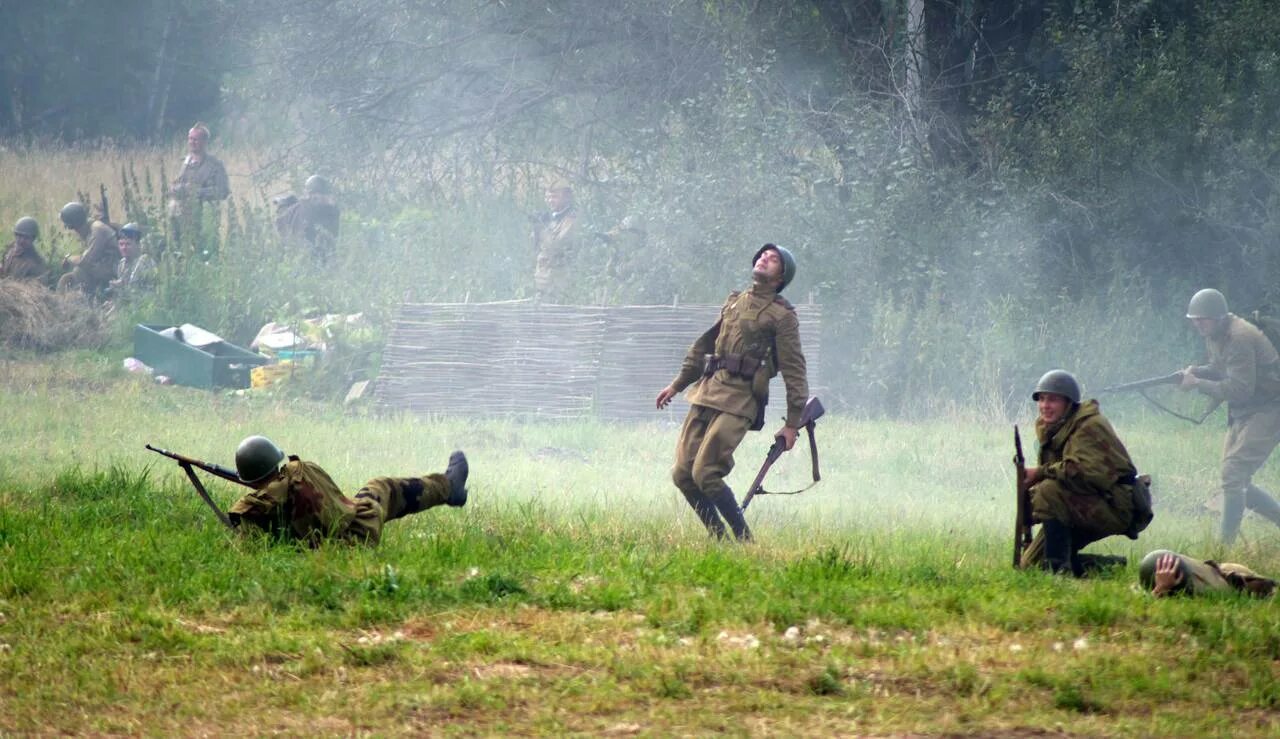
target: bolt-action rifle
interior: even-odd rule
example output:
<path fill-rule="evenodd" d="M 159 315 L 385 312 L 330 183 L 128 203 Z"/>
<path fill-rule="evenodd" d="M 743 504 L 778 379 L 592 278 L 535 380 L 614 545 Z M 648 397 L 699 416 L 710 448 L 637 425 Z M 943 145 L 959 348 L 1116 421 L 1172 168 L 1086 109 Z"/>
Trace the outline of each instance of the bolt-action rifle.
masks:
<path fill-rule="evenodd" d="M 99 206 L 100 210 L 101 221 L 106 224 L 110 225 L 111 221 L 107 191 L 105 184 L 100 183 L 100 202 Z"/>
<path fill-rule="evenodd" d="M 812 463 L 812 483 L 802 489 L 793 491 L 768 491 L 763 488 L 763 481 L 770 468 L 786 450 L 782 436 L 776 436 L 767 454 L 764 462 L 742 503 L 742 510 L 745 511 L 753 497 L 760 494 L 798 494 L 811 488 L 820 481 L 819 460 L 815 436 L 816 421 L 824 415 L 825 410 L 818 398 L 814 396 L 807 399 L 798 424 L 807 431 Z"/>
<path fill-rule="evenodd" d="M 1014 425 L 1014 445 L 1015 453 L 1013 460 L 1015 471 L 1016 513 L 1013 558 L 1013 568 L 1020 569 L 1024 551 L 1032 542 L 1032 523 L 1029 487 L 1026 482 L 1026 468 L 1022 444 L 1018 427 Z"/>
<path fill-rule="evenodd" d="M 252 487 L 248 483 L 244 482 L 235 471 L 215 464 L 202 461 L 147 444 L 146 449 L 155 452 L 178 462 L 179 466 L 184 470 L 196 491 L 218 518 L 220 522 L 230 529 L 235 528 L 227 515 L 217 505 L 212 499 L 195 473 L 193 468 L 198 468 L 210 474 L 230 482 L 248 487 Z"/>
<path fill-rule="evenodd" d="M 1105 387 L 1099 390 L 1099 394 L 1106 394 L 1135 391 L 1155 407 L 1178 418 L 1200 426 L 1221 404 L 1220 400 L 1213 402 L 1205 412 L 1197 418 L 1180 413 L 1171 409 L 1148 395 L 1145 390 L 1164 385 L 1175 385 L 1181 383 L 1183 376 L 1182 370 L 1169 374 Z M 1220 374 L 1207 372 L 1203 374 L 1197 373 L 1198 378 L 1214 381 L 1223 379 Z"/>

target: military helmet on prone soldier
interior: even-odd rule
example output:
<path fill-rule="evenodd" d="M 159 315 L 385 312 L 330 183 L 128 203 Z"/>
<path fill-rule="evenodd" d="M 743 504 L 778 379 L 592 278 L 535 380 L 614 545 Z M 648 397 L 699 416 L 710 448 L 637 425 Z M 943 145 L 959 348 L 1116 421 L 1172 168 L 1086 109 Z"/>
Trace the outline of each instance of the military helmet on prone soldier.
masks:
<path fill-rule="evenodd" d="M 37 238 L 39 234 L 38 222 L 32 217 L 27 216 L 19 219 L 14 226 L 13 232 L 15 235 L 26 236 L 33 239 Z"/>
<path fill-rule="evenodd" d="M 136 223 L 130 222 L 121 227 L 118 233 L 121 236 L 127 237 L 136 242 L 142 238 L 143 232 L 140 226 Z"/>
<path fill-rule="evenodd" d="M 1207 288 L 1199 291 L 1193 295 L 1189 303 L 1186 317 L 1190 319 L 1208 318 L 1213 319 L 1221 319 L 1226 317 L 1229 311 L 1227 302 L 1223 294 L 1215 289 Z"/>
<path fill-rule="evenodd" d="M 1032 395 L 1032 399 L 1038 401 L 1042 393 L 1051 393 L 1065 397 L 1073 404 L 1081 403 L 1081 388 L 1075 377 L 1069 372 L 1060 369 L 1056 369 L 1045 373 L 1040 379 Z"/>
<path fill-rule="evenodd" d="M 304 182 L 304 191 L 308 194 L 331 194 L 331 183 L 324 177 L 320 175 L 312 175 Z"/>
<path fill-rule="evenodd" d="M 245 438 L 239 445 L 235 454 L 235 461 L 237 473 L 246 484 L 259 482 L 274 474 L 285 457 L 284 452 L 273 442 L 264 436 L 256 435 Z"/>
<path fill-rule="evenodd" d="M 1139 576 L 1142 587 L 1146 590 L 1153 590 L 1155 582 L 1155 573 L 1158 561 L 1163 555 L 1171 555 L 1175 557 L 1176 563 L 1176 570 L 1182 574 L 1181 581 L 1176 590 L 1186 586 L 1190 576 L 1187 565 L 1181 556 L 1168 550 L 1161 549 L 1148 553 L 1139 564 Z"/>
<path fill-rule="evenodd" d="M 782 266 L 782 274 L 781 281 L 777 289 L 780 293 L 794 278 L 797 267 L 796 261 L 794 255 L 786 248 L 771 243 L 767 243 L 754 254 L 752 261 L 753 268 L 755 263 L 766 250 L 774 250 L 779 256 Z"/>
<path fill-rule="evenodd" d="M 83 203 L 76 201 L 72 201 L 63 206 L 60 212 L 60 218 L 66 226 L 73 229 L 77 229 L 83 226 L 87 222 L 88 216 L 88 211 L 86 207 Z"/>

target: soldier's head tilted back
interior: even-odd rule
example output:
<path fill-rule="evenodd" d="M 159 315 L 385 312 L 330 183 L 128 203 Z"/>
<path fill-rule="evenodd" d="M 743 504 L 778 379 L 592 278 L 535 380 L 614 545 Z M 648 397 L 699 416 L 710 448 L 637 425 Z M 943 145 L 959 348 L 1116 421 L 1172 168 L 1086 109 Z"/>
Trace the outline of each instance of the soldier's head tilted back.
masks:
<path fill-rule="evenodd" d="M 777 292 L 781 292 L 794 278 L 797 267 L 795 258 L 789 250 L 772 243 L 768 243 L 757 250 L 752 259 L 752 270 L 753 280 L 759 284 L 772 286 Z"/>

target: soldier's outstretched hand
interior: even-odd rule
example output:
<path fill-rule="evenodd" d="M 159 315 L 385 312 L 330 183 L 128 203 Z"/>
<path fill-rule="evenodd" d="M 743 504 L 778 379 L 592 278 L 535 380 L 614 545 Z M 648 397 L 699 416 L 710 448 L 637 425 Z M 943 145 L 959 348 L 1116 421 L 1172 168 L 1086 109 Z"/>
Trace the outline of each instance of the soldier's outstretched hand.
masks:
<path fill-rule="evenodd" d="M 1162 555 L 1157 559 L 1155 573 L 1155 585 L 1153 592 L 1158 595 L 1166 594 L 1181 585 L 1185 577 L 1179 568 L 1177 557 L 1169 553 Z"/>
<path fill-rule="evenodd" d="M 659 392 L 656 399 L 656 408 L 660 410 L 666 408 L 677 393 L 677 391 L 670 385 L 668 385 Z"/>

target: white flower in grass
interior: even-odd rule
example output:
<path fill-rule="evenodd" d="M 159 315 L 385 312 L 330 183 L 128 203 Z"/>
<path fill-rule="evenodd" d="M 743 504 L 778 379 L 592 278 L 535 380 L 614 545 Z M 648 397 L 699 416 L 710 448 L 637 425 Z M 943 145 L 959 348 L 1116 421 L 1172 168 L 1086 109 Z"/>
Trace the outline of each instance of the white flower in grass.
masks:
<path fill-rule="evenodd" d="M 790 643 L 794 643 L 798 641 L 800 636 L 800 629 L 794 625 L 787 628 L 783 635 L 783 640 Z"/>
<path fill-rule="evenodd" d="M 1022 645 L 1015 643 L 1008 646 L 1009 651 L 1017 653 L 1023 651 Z"/>
<path fill-rule="evenodd" d="M 1080 637 L 1073 642 L 1073 649 L 1078 651 L 1087 649 L 1089 645 L 1087 639 L 1083 637 Z"/>

